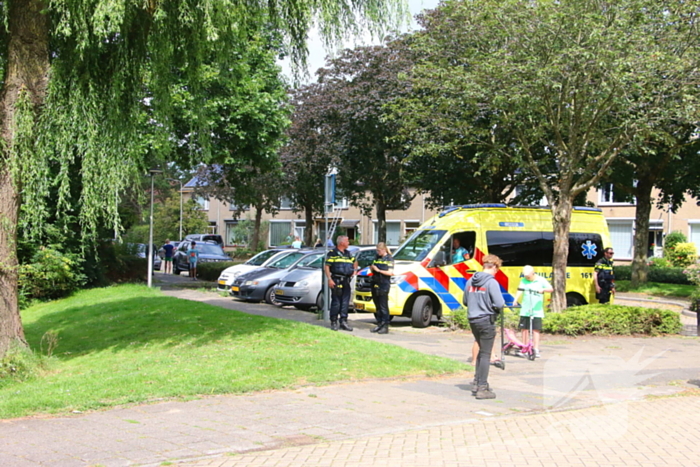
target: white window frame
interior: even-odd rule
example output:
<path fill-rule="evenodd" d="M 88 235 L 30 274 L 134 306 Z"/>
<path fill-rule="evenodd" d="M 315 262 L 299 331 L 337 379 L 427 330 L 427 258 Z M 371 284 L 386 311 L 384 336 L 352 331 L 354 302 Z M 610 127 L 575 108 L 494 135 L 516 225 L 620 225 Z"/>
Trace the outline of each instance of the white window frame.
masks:
<path fill-rule="evenodd" d="M 636 206 L 636 199 L 634 196 L 631 202 L 624 202 L 614 201 L 614 183 L 605 183 L 604 185 L 610 187 L 609 192 L 609 199 L 605 199 L 604 196 L 607 190 L 602 186 L 597 188 L 598 196 L 598 206 L 610 206 L 614 205 L 631 206 Z M 632 183 L 636 186 L 637 182 L 636 180 Z"/>
<path fill-rule="evenodd" d="M 693 242 L 693 238 L 692 233 L 693 226 L 698 226 L 700 229 L 700 219 L 690 219 L 686 222 L 688 222 L 688 230 L 687 237 L 688 241 L 693 243 L 695 244 L 698 251 L 700 251 L 700 243 Z"/>
<path fill-rule="evenodd" d="M 398 242 L 395 244 L 389 243 L 387 238 L 387 246 L 396 246 L 400 243 L 402 230 L 401 227 L 401 220 L 392 220 L 386 219 L 387 228 L 389 224 L 398 224 L 399 226 L 398 232 L 399 234 Z M 378 220 L 372 220 L 373 230 L 373 236 L 374 244 L 378 243 Z"/>
<path fill-rule="evenodd" d="M 200 206 L 200 210 L 207 211 L 209 210 L 210 206 L 210 204 L 209 199 L 202 196 L 196 196 L 195 198 L 195 202 Z"/>

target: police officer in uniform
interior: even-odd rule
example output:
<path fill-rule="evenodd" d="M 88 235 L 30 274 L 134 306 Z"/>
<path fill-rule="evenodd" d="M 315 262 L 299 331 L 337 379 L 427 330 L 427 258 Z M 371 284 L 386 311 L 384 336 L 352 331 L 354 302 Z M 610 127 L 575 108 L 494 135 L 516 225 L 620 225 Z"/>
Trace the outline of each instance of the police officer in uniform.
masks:
<path fill-rule="evenodd" d="M 614 253 L 613 248 L 604 248 L 604 257 L 597 261 L 594 268 L 594 280 L 596 291 L 596 296 L 601 304 L 609 303 L 611 294 L 614 294 L 615 288 L 613 266 L 613 260 L 612 258 Z"/>
<path fill-rule="evenodd" d="M 377 311 L 378 321 L 378 326 L 370 331 L 379 334 L 387 334 L 389 330 L 389 326 L 390 318 L 388 304 L 388 296 L 390 288 L 391 277 L 393 274 L 393 266 L 394 262 L 393 258 L 388 252 L 387 246 L 383 241 L 376 245 L 377 255 L 370 268 L 373 274 L 372 298 Z"/>
<path fill-rule="evenodd" d="M 328 283 L 331 290 L 331 305 L 330 309 L 331 329 L 337 331 L 339 328 L 347 331 L 354 331 L 347 322 L 349 301 L 351 296 L 351 279 L 357 268 L 357 264 L 352 255 L 347 249 L 349 245 L 349 240 L 347 236 L 339 236 L 336 240 L 337 246 L 329 252 L 326 258 L 325 273 L 328 279 Z M 340 323 L 337 321 L 340 315 Z"/>

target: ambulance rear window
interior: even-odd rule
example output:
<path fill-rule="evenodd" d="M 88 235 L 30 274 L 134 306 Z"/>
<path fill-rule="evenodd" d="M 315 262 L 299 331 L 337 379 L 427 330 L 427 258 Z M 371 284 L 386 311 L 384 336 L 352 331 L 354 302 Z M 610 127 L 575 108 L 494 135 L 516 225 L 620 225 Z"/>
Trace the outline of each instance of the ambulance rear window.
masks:
<path fill-rule="evenodd" d="M 543 266 L 551 267 L 553 254 L 553 233 L 547 232 L 499 231 L 488 231 L 486 235 L 489 253 L 499 256 L 503 261 L 503 266 L 521 266 L 530 265 L 534 267 Z M 566 264 L 571 267 L 592 267 L 598 259 L 602 258 L 602 240 L 600 234 L 586 233 L 569 233 L 569 252 Z"/>

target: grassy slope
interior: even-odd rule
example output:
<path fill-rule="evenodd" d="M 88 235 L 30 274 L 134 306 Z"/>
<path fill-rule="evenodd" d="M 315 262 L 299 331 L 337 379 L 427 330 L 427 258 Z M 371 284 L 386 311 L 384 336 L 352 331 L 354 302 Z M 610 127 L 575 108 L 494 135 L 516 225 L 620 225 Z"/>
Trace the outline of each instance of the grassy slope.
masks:
<path fill-rule="evenodd" d="M 23 312 L 25 331 L 32 349 L 39 351 L 41 338 L 48 331 L 58 332 L 59 343 L 48 363 L 48 371 L 43 375 L 25 382 L 0 382 L 0 419 L 37 413 L 84 410 L 163 398 L 255 391 L 291 387 L 302 384 L 321 384 L 340 381 L 413 375 L 434 375 L 468 369 L 464 364 L 330 331 L 324 328 L 296 322 L 249 315 L 204 304 L 165 297 L 159 291 L 140 286 L 129 285 L 84 291 L 68 299 L 31 307 Z"/>

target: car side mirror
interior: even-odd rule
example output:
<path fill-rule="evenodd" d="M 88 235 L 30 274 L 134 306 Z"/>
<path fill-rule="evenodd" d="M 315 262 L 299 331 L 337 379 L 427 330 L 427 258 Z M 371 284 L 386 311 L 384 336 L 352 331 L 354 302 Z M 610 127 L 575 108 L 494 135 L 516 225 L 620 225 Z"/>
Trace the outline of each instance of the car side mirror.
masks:
<path fill-rule="evenodd" d="M 445 256 L 445 252 L 441 250 L 436 253 L 436 254 L 432 261 L 429 263 L 427 267 L 430 268 L 445 266 L 446 265 Z"/>

